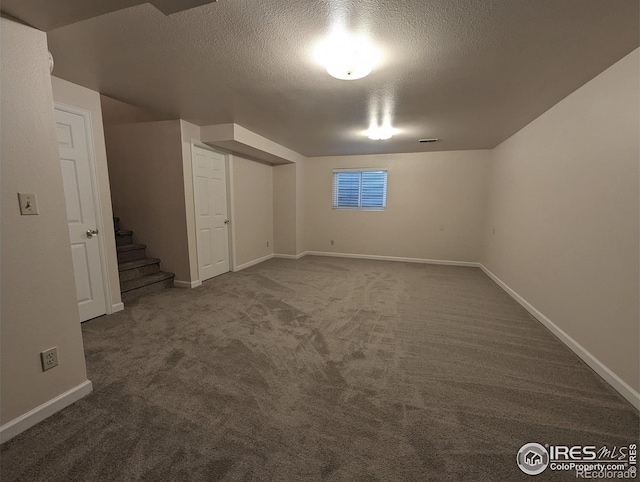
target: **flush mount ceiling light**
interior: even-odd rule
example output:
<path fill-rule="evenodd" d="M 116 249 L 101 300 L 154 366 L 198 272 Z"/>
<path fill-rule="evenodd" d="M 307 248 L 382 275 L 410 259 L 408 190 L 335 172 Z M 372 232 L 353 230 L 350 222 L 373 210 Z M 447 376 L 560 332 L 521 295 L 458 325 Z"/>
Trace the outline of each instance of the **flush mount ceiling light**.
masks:
<path fill-rule="evenodd" d="M 352 35 L 345 33 L 335 34 L 326 39 L 318 45 L 316 55 L 320 63 L 325 66 L 328 73 L 335 78 L 343 80 L 354 80 L 362 78 L 366 76 L 371 72 L 379 57 L 378 53 L 372 45 L 364 36 Z"/>
<path fill-rule="evenodd" d="M 386 140 L 391 138 L 394 133 L 394 129 L 388 124 L 381 125 L 383 126 L 371 125 L 371 126 L 366 133 L 368 138 L 372 140 Z"/>

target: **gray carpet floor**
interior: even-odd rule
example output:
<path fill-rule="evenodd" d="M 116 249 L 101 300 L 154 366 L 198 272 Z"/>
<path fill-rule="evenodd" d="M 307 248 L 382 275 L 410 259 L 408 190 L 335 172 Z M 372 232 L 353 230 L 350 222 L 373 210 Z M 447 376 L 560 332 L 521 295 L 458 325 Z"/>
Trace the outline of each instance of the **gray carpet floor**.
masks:
<path fill-rule="evenodd" d="M 524 443 L 626 445 L 638 439 L 639 413 L 478 269 L 336 258 L 306 257 L 298 261 L 274 259 L 248 269 L 209 280 L 195 290 L 172 289 L 131 302 L 123 312 L 82 324 L 88 371 L 95 392 L 2 446 L 1 481 L 390 481 L 468 481 L 575 480 L 575 475 L 548 471 L 536 478 L 523 474 L 516 465 L 516 453 Z"/>

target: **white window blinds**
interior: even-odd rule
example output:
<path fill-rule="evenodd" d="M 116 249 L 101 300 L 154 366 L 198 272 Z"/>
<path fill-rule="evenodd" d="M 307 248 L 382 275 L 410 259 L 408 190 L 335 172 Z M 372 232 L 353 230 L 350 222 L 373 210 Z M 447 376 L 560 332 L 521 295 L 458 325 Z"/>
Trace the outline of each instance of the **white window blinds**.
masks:
<path fill-rule="evenodd" d="M 369 169 L 365 170 L 333 170 L 333 208 L 373 210 L 384 210 L 386 206 L 387 180 L 387 170 L 376 169 L 378 170 Z"/>

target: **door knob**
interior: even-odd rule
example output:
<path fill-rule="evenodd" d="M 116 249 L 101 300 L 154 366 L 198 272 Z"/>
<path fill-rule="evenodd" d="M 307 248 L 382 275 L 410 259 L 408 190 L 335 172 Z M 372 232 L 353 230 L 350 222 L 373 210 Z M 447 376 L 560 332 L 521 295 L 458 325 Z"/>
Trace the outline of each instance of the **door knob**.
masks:
<path fill-rule="evenodd" d="M 86 231 L 86 233 L 88 238 L 92 238 L 94 236 L 98 234 L 98 230 L 90 230 L 90 229 Z"/>

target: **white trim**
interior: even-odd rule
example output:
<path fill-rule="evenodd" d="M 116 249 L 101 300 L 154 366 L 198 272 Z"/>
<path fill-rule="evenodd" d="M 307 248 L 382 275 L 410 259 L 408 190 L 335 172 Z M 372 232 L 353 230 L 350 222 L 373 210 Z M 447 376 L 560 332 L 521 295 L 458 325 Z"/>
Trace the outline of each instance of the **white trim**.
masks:
<path fill-rule="evenodd" d="M 373 167 L 367 167 L 359 168 L 355 167 L 357 168 L 335 168 L 331 171 L 334 172 L 382 172 L 380 171 L 388 172 L 388 167 L 379 168 Z"/>
<path fill-rule="evenodd" d="M 90 380 L 85 380 L 84 382 L 37 407 L 9 422 L 0 427 L 0 443 L 4 443 L 14 437 L 82 398 L 92 392 L 92 384 Z"/>
<path fill-rule="evenodd" d="M 308 254 L 309 253 L 305 251 L 297 255 L 285 254 L 274 254 L 273 256 L 274 258 L 291 259 L 297 260 L 300 259 Z"/>
<path fill-rule="evenodd" d="M 98 176 L 93 132 L 92 113 L 88 110 L 66 104 L 59 102 L 54 102 L 54 109 L 76 115 L 78 115 L 83 118 L 88 155 L 90 176 L 92 187 L 92 194 L 94 205 L 94 212 L 96 224 L 96 229 L 103 235 L 97 236 L 101 269 L 101 275 L 103 282 L 103 289 L 105 297 L 105 301 L 104 310 L 107 315 L 114 313 L 113 309 L 114 303 L 114 297 L 111 291 L 111 285 L 109 273 L 109 265 L 106 253 L 104 236 L 105 231 L 104 226 L 105 226 L 102 214 L 102 205 L 100 195 L 100 185 L 98 180 Z"/>
<path fill-rule="evenodd" d="M 211 146 L 200 141 L 192 138 L 191 141 L 192 150 L 194 146 L 202 149 L 220 153 L 225 154 L 223 153 L 211 147 Z M 192 152 L 193 154 L 193 149 Z"/>
<path fill-rule="evenodd" d="M 311 251 L 306 251 L 303 255 L 334 257 L 377 260 L 425 264 L 444 265 L 474 267 L 479 267 L 479 263 L 475 262 L 427 259 L 417 258 L 399 257 L 346 253 L 323 252 Z"/>
<path fill-rule="evenodd" d="M 548 329 L 600 376 L 633 405 L 636 409 L 640 410 L 640 394 L 635 390 L 592 354 L 541 312 L 534 307 L 487 268 L 482 263 L 477 264 L 481 270 L 516 301 L 528 311 L 531 315 Z"/>
<path fill-rule="evenodd" d="M 227 186 L 228 206 L 228 212 L 231 223 L 230 236 L 230 270 L 233 272 L 238 271 L 237 267 L 236 244 L 235 215 L 235 205 L 234 201 L 235 197 L 234 184 L 234 158 L 233 154 L 227 154 L 227 178 L 228 182 Z"/>
<path fill-rule="evenodd" d="M 196 288 L 202 285 L 202 283 L 200 280 L 190 281 L 185 281 L 175 280 L 174 278 L 174 286 L 180 288 L 187 288 L 191 289 Z"/>
<path fill-rule="evenodd" d="M 124 310 L 125 306 L 123 302 L 118 302 L 120 303 L 113 304 L 111 307 L 111 314 Z"/>
<path fill-rule="evenodd" d="M 273 253 L 268 255 L 251 261 L 235 267 L 233 272 L 237 272 L 250 267 L 258 264 L 268 260 L 274 257 Z"/>
<path fill-rule="evenodd" d="M 355 207 L 343 206 L 332 206 L 332 209 L 338 211 L 351 211 L 374 212 L 382 212 L 386 211 L 386 206 L 382 207 L 361 207 L 353 206 Z"/>

